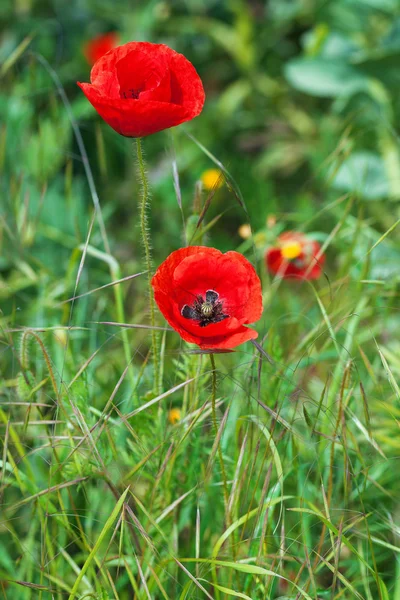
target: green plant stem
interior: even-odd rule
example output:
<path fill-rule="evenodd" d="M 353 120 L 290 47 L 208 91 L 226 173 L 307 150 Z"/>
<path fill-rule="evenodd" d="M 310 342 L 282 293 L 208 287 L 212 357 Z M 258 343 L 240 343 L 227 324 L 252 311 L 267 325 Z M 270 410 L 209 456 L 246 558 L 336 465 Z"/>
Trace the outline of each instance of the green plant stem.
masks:
<path fill-rule="evenodd" d="M 121 279 L 121 273 L 119 264 L 115 258 L 109 253 L 101 251 L 87 244 L 86 249 L 87 254 L 96 258 L 102 261 L 108 265 L 110 272 L 111 278 L 113 282 L 117 281 Z M 129 367 L 129 372 L 130 384 L 133 391 L 136 387 L 136 381 L 131 360 L 132 360 L 128 333 L 126 329 L 122 329 L 121 334 L 126 362 Z M 123 296 L 121 284 L 117 284 L 113 286 L 114 295 L 116 306 L 116 317 L 118 322 L 125 323 L 125 316 Z M 85 245 L 79 246 L 79 250 L 85 250 Z"/>
<path fill-rule="evenodd" d="M 126 362 L 129 366 L 129 378 L 132 389 L 135 389 L 136 381 L 133 369 L 132 362 L 129 340 L 128 332 L 126 329 L 122 329 L 121 334 L 125 357 Z M 123 296 L 121 284 L 117 284 L 113 286 L 116 305 L 116 309 L 117 321 L 124 323 L 125 321 L 125 316 Z M 121 273 L 118 266 L 116 271 L 111 271 L 113 281 L 121 280 Z"/>
<path fill-rule="evenodd" d="M 218 436 L 218 426 L 216 412 L 216 401 L 217 379 L 217 372 L 216 370 L 214 354 L 210 352 L 210 359 L 212 371 L 212 415 L 213 423 L 215 431 L 215 435 Z M 228 511 L 229 496 L 228 491 L 226 473 L 223 458 L 221 443 L 218 443 L 218 453 L 222 477 L 223 482 L 224 498 L 226 514 L 228 525 L 230 520 L 229 518 Z"/>
<path fill-rule="evenodd" d="M 327 408 L 327 426 L 329 429 L 329 416 L 336 402 L 342 379 L 346 363 L 352 354 L 355 332 L 362 316 L 362 313 L 365 308 L 368 301 L 367 296 L 362 295 L 355 309 L 351 318 L 347 323 L 347 334 L 333 374 L 332 382 L 328 393 L 326 406 Z"/>
<path fill-rule="evenodd" d="M 161 394 L 160 366 L 158 348 L 159 346 L 157 333 L 155 329 L 155 305 L 151 283 L 152 273 L 152 265 L 150 237 L 147 225 L 147 208 L 149 201 L 149 185 L 147 177 L 145 164 L 143 155 L 141 138 L 136 138 L 136 147 L 138 164 L 142 187 L 139 202 L 139 206 L 140 224 L 142 243 L 144 250 L 148 287 L 150 316 L 152 343 L 152 350 L 154 373 L 154 393 Z"/>

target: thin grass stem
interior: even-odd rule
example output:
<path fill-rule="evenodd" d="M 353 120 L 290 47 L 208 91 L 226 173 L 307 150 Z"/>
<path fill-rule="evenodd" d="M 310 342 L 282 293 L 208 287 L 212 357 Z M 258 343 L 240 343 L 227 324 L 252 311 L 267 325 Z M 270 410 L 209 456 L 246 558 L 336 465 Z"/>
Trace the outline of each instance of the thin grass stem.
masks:
<path fill-rule="evenodd" d="M 216 436 L 218 436 L 218 426 L 216 412 L 216 402 L 217 380 L 217 372 L 216 370 L 214 354 L 210 352 L 210 359 L 212 371 L 212 414 L 213 424 Z M 228 506 L 229 500 L 229 496 L 227 484 L 227 480 L 225 468 L 223 458 L 221 443 L 218 443 L 218 453 L 222 477 L 223 483 L 224 497 L 224 501 L 226 513 L 227 521 L 229 524 Z"/>

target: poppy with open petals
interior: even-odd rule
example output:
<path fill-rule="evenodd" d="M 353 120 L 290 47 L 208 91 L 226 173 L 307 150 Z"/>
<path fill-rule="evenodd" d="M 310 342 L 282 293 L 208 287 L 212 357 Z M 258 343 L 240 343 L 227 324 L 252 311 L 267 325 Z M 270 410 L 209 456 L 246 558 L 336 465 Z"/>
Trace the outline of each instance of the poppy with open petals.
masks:
<path fill-rule="evenodd" d="M 130 42 L 109 51 L 96 62 L 91 71 L 91 83 L 78 83 L 88 99 L 102 118 L 115 130 L 122 135 L 130 137 L 143 137 L 188 121 L 200 114 L 205 98 L 202 82 L 194 67 L 183 55 L 176 52 L 165 45 L 145 42 Z"/>
<path fill-rule="evenodd" d="M 321 276 L 323 267 L 325 260 L 325 255 L 321 253 L 321 248 L 318 242 L 299 232 L 286 232 L 278 236 L 277 245 L 268 249 L 265 256 L 266 265 L 271 273 L 278 275 L 284 278 L 295 278 L 309 280 L 317 279 Z"/>
<path fill-rule="evenodd" d="M 83 53 L 89 65 L 93 66 L 97 60 L 98 60 L 105 54 L 109 51 L 116 47 L 118 44 L 119 37 L 117 33 L 112 31 L 104 34 L 100 34 L 89 40 L 85 43 L 83 49 Z"/>
<path fill-rule="evenodd" d="M 231 251 L 224 254 L 217 249 L 201 246 L 191 246 L 174 251 L 158 268 L 152 280 L 152 284 L 156 301 L 160 310 L 168 322 L 180 335 L 184 340 L 198 345 L 203 349 L 231 349 L 258 336 L 256 331 L 243 325 L 259 321 L 262 313 L 262 303 L 261 284 L 254 268 L 246 258 L 237 252 Z"/>

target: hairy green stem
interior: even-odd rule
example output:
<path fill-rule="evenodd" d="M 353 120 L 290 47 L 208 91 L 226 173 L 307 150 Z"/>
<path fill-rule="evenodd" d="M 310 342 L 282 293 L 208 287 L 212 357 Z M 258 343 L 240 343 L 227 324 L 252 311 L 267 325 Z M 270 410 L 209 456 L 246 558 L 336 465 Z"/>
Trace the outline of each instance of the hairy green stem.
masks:
<path fill-rule="evenodd" d="M 155 329 L 155 305 L 151 283 L 152 273 L 152 265 L 150 237 L 147 225 L 147 208 L 149 201 L 149 188 L 142 148 L 141 138 L 136 138 L 136 147 L 138 164 L 142 187 L 139 202 L 140 225 L 142 242 L 144 250 L 148 287 L 150 316 L 152 343 L 152 350 L 154 373 L 154 393 L 161 394 L 160 366 L 159 359 L 159 342 L 157 333 Z"/>

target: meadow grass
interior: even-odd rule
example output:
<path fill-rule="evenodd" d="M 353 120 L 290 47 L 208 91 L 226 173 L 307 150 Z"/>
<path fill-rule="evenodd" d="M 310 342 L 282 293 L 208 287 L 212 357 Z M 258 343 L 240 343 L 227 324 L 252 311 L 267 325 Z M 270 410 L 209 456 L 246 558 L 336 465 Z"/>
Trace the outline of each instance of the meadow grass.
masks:
<path fill-rule="evenodd" d="M 231 353 L 208 353 L 182 342 L 156 311 L 155 322 L 150 321 L 147 285 L 149 258 L 144 263 L 137 206 L 141 178 L 132 144 L 97 124 L 81 127 L 87 109 L 70 101 L 56 70 L 40 55 L 27 53 L 27 37 L 3 65 L 2 77 L 10 77 L 15 112 L 1 130 L 0 159 L 4 202 L 0 218 L 0 331 L 2 379 L 0 385 L 0 504 L 1 508 L 0 597 L 8 600 L 89 599 L 105 600 L 264 599 L 400 600 L 399 426 L 400 422 L 398 276 L 398 210 L 388 208 L 388 199 L 365 203 L 361 193 L 332 191 L 330 185 L 347 158 L 351 134 L 345 118 L 328 145 L 330 150 L 299 190 L 292 208 L 274 212 L 275 222 L 260 226 L 259 207 L 250 204 L 229 159 L 221 160 L 201 139 L 201 129 L 164 133 L 142 142 L 155 199 L 141 198 L 151 206 L 148 224 L 156 265 L 184 241 L 240 250 L 256 265 L 263 283 L 264 311 L 256 344 L 247 343 Z M 318 282 L 286 281 L 268 276 L 263 259 L 265 248 L 283 228 L 315 232 L 328 258 L 324 275 Z M 198 162 L 224 171 L 225 185 L 206 194 L 185 172 Z M 252 238 L 242 241 L 232 233 L 231 219 L 254 224 Z M 306 210 L 307 186 L 319 189 L 323 199 Z M 386 144 L 398 142 L 388 126 L 384 132 Z M 116 164 L 113 154 L 123 157 L 124 166 Z M 35 123 L 34 106 L 43 116 Z"/>

